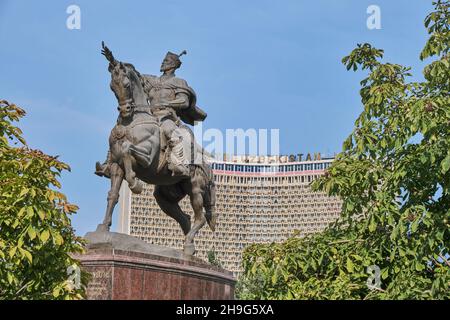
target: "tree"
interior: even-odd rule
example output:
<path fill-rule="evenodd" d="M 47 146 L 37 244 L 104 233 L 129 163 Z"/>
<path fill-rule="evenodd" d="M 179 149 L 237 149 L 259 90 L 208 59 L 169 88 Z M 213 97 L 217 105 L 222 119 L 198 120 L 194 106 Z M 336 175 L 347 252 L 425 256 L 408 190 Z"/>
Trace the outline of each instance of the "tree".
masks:
<path fill-rule="evenodd" d="M 450 235 L 450 71 L 449 64 L 450 25 L 449 0 L 434 2 L 435 10 L 426 17 L 425 24 L 430 36 L 420 56 L 420 60 L 435 57 L 423 70 L 424 82 L 407 82 L 411 69 L 397 64 L 382 63 L 383 51 L 366 44 L 360 45 L 342 60 L 347 69 L 364 70 L 369 74 L 361 82 L 360 96 L 364 109 L 356 121 L 354 130 L 343 145 L 343 149 L 323 177 L 313 182 L 313 188 L 341 197 L 343 204 L 341 217 L 322 233 L 303 238 L 292 237 L 282 244 L 254 245 L 245 250 L 243 264 L 245 270 L 242 282 L 260 284 L 241 291 L 240 298 L 261 299 L 450 299 L 450 266 L 449 257 Z"/>
<path fill-rule="evenodd" d="M 22 135 L 22 131 L 12 123 L 25 115 L 25 111 L 15 105 L 2 100 L 0 104 L 0 268 L 0 299 L 79 299 L 83 297 L 86 274 L 80 271 L 79 262 L 70 257 L 72 253 L 81 253 L 83 249 L 82 239 L 76 236 L 72 227 L 69 216 L 77 211 L 77 207 L 68 202 L 64 194 L 51 188 L 51 186 L 61 188 L 57 178 L 63 170 L 69 170 L 69 166 L 59 161 L 55 157 L 49 156 L 38 150 L 29 149 Z"/>
<path fill-rule="evenodd" d="M 207 252 L 207 255 L 208 261 L 211 265 L 216 266 L 222 268 L 223 268 L 222 264 L 220 260 L 217 256 L 217 254 L 214 247 L 212 249 Z"/>

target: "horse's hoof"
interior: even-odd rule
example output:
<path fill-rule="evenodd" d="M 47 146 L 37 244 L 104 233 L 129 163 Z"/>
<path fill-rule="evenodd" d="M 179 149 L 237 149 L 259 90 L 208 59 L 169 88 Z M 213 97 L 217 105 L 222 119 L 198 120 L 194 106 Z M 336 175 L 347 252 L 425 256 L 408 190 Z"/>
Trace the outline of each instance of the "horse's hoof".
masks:
<path fill-rule="evenodd" d="M 108 225 L 104 224 L 99 224 L 97 227 L 96 232 L 109 232 L 110 228 Z"/>
<path fill-rule="evenodd" d="M 134 184 L 129 186 L 130 189 L 133 193 L 138 194 L 142 193 L 143 189 L 143 184 L 140 180 L 136 179 L 134 183 L 132 183 Z"/>
<path fill-rule="evenodd" d="M 184 252 L 185 254 L 190 256 L 194 255 L 195 251 L 195 248 L 194 244 L 185 244 L 184 247 Z"/>
<path fill-rule="evenodd" d="M 185 236 L 188 234 L 191 229 L 191 225 L 190 216 L 186 214 L 185 215 L 185 220 L 180 222 L 180 225 L 182 229 Z"/>

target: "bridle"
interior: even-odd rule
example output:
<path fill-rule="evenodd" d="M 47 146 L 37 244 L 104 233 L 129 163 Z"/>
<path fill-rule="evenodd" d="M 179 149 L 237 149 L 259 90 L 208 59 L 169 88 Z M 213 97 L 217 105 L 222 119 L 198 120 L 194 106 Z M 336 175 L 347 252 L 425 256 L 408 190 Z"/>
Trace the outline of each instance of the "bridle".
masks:
<path fill-rule="evenodd" d="M 129 87 L 127 87 L 128 95 L 132 97 L 129 98 L 124 100 L 123 101 L 119 100 L 119 104 L 117 108 L 119 112 L 125 107 L 127 112 L 131 112 L 129 113 L 132 114 L 136 112 L 143 112 L 152 115 L 151 111 L 150 110 L 150 106 L 145 104 L 136 104 L 133 97 L 133 93 L 134 85 L 132 80 L 128 73 L 128 71 L 121 69 L 124 71 L 123 73 L 127 78 L 129 82 Z"/>

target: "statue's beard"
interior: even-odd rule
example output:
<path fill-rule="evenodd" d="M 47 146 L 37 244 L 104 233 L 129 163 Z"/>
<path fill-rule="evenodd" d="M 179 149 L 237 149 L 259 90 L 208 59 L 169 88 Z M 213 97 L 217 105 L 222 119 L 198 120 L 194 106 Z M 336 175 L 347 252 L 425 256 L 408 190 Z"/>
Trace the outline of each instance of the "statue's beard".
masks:
<path fill-rule="evenodd" d="M 174 65 L 163 65 L 162 67 L 161 65 L 160 72 L 165 72 L 171 69 L 176 69 L 176 66 Z"/>

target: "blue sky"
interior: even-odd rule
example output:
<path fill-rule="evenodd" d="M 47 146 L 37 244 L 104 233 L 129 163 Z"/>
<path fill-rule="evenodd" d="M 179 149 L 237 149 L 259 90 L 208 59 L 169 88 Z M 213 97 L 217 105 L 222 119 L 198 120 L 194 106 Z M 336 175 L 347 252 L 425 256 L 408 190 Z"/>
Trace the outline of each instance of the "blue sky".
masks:
<path fill-rule="evenodd" d="M 80 235 L 93 230 L 103 218 L 109 181 L 93 175 L 95 162 L 105 157 L 109 132 L 117 118 L 115 98 L 109 88 L 109 75 L 106 61 L 100 53 L 101 40 L 105 41 L 118 59 L 132 63 L 141 73 L 158 74 L 161 61 L 167 51 L 180 52 L 186 48 L 188 54 L 182 58 L 183 64 L 177 75 L 187 80 L 198 94 L 198 104 L 209 114 L 203 128 L 233 129 L 238 128 L 280 128 L 280 150 L 282 154 L 317 152 L 330 154 L 340 151 L 342 142 L 349 134 L 361 108 L 358 91 L 363 74 L 346 71 L 340 61 L 359 43 L 369 42 L 385 51 L 386 60 L 412 67 L 416 79 L 420 79 L 423 66 L 418 57 L 427 37 L 423 22 L 425 16 L 432 9 L 431 0 L 351 0 L 269 1 L 265 0 L 189 1 L 44 1 L 0 0 L 0 71 L 0 97 L 23 107 L 29 112 L 20 125 L 30 146 L 58 156 L 72 167 L 72 171 L 62 175 L 62 191 L 81 209 L 73 218 L 73 224 Z M 81 8 L 81 30 L 70 30 L 66 28 L 67 8 L 72 3 Z M 381 8 L 381 30 L 370 30 L 366 27 L 367 7 L 373 4 Z"/>

